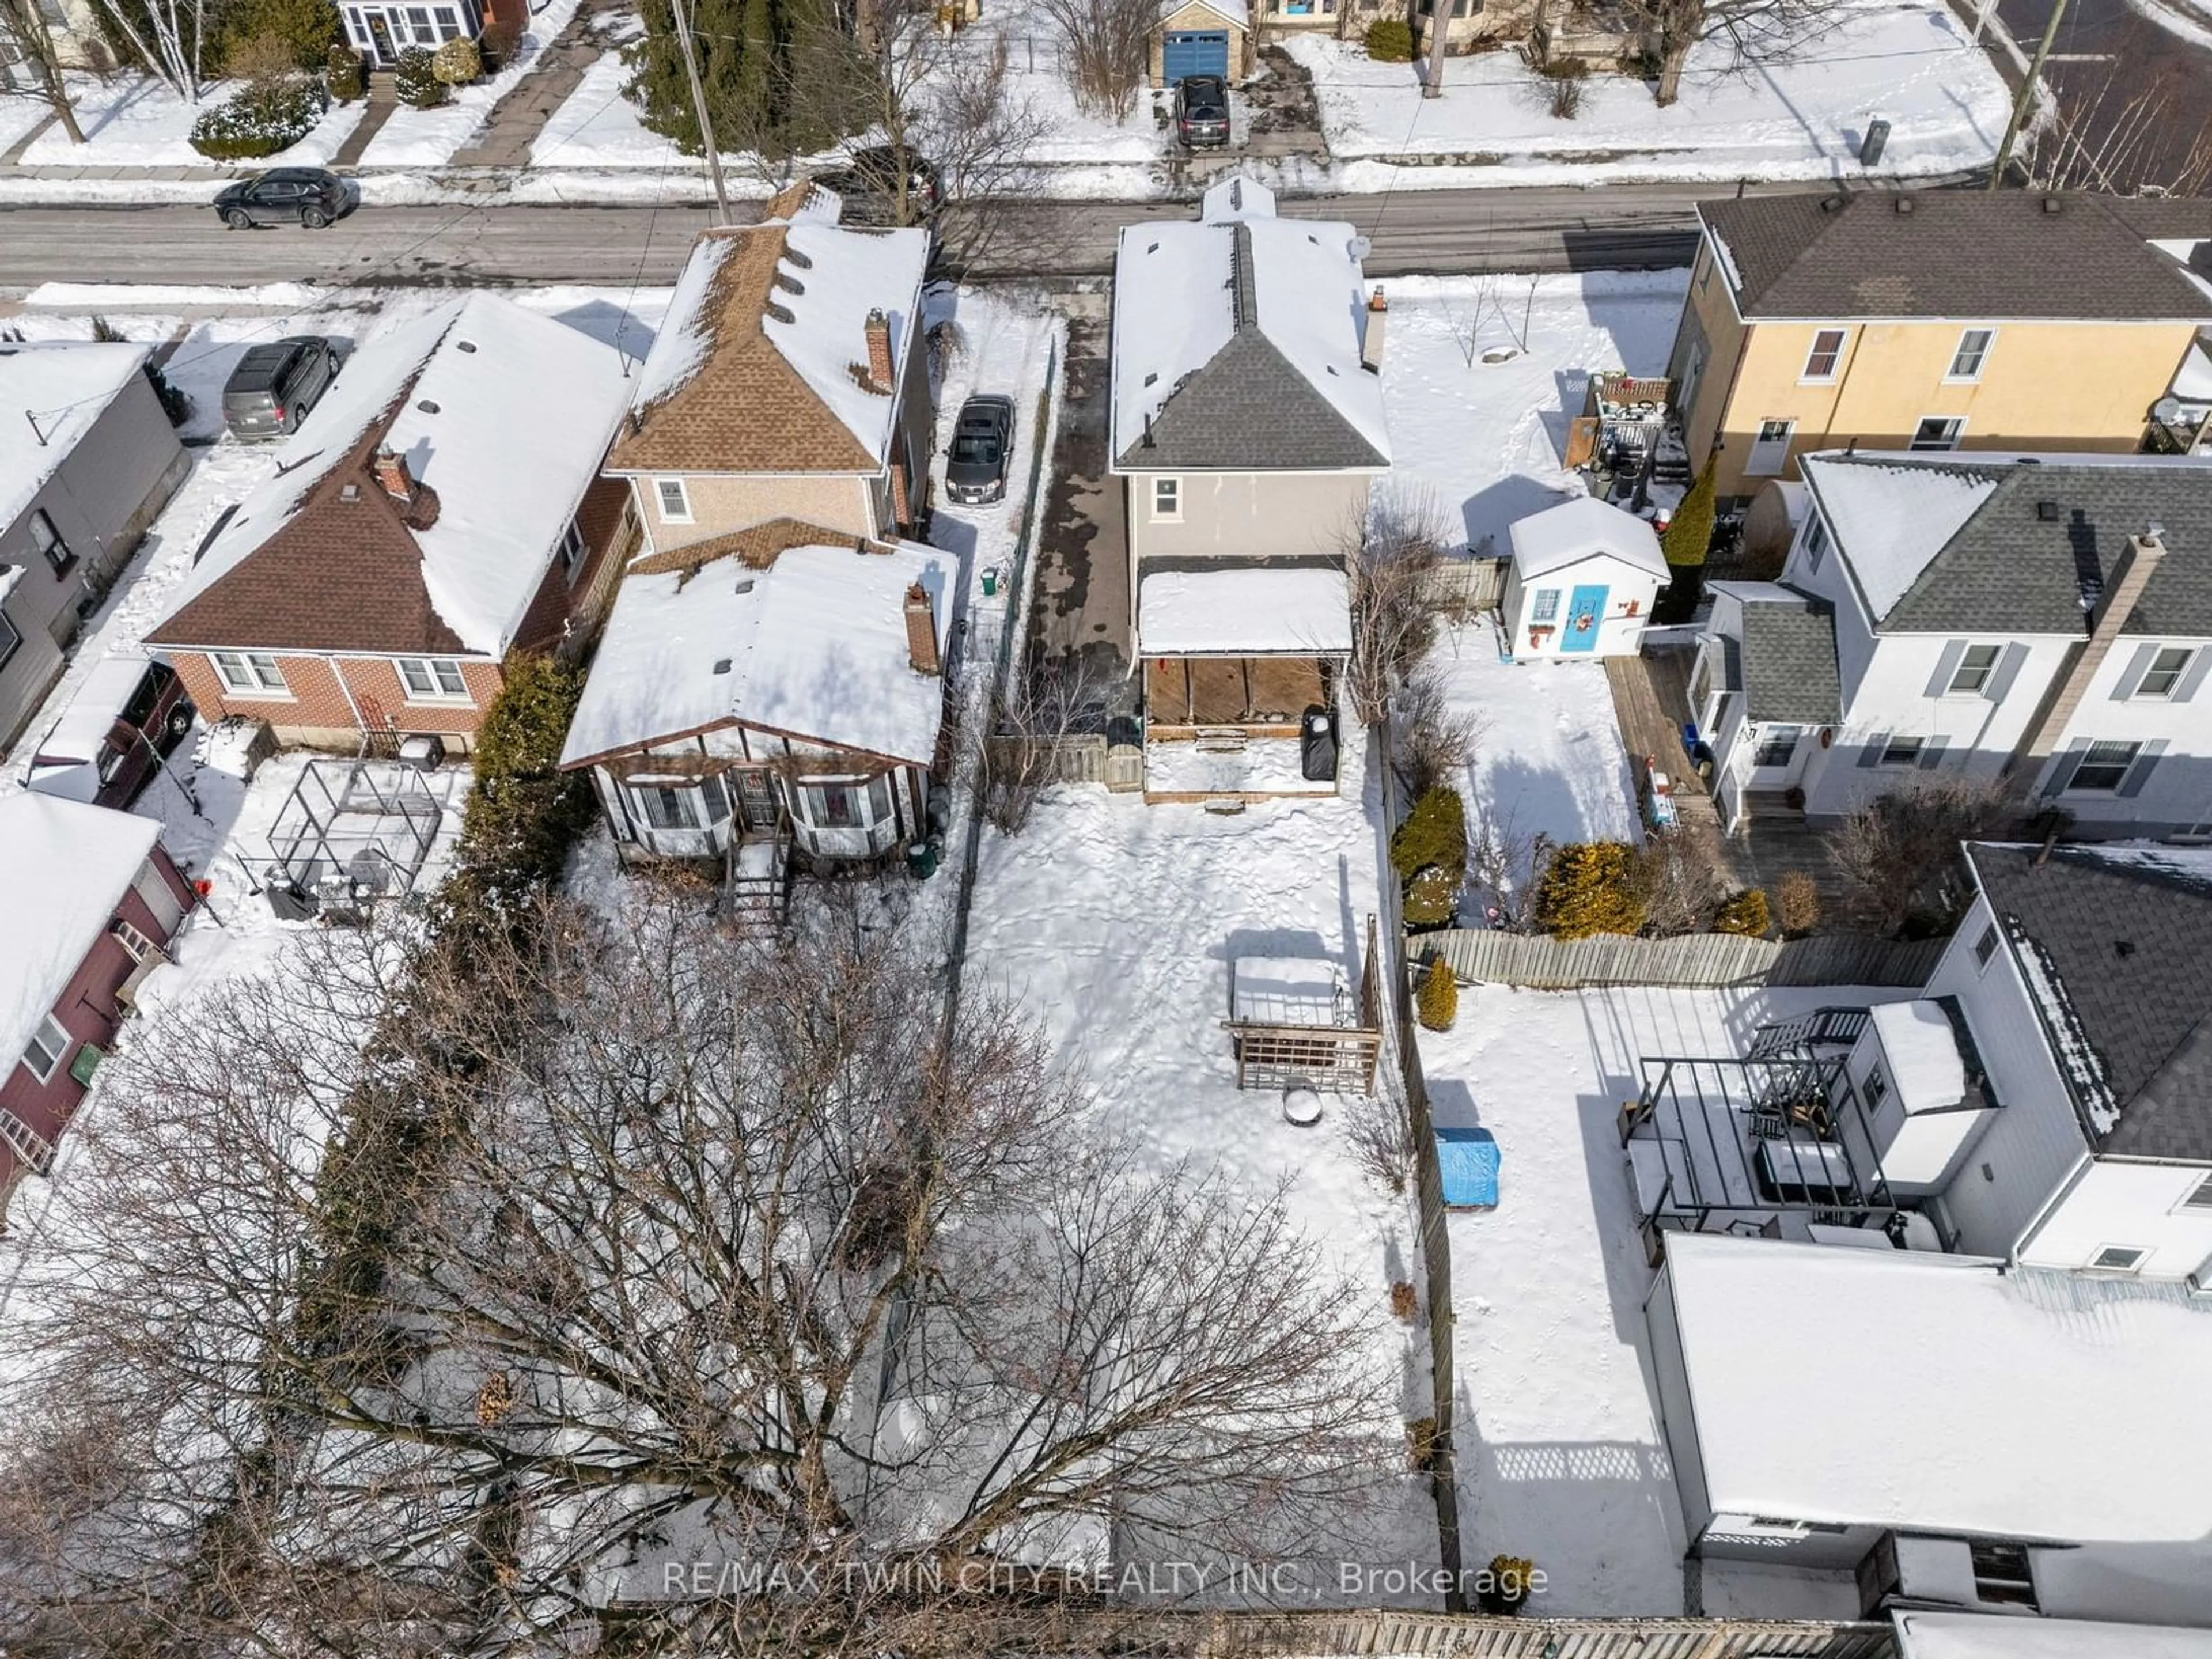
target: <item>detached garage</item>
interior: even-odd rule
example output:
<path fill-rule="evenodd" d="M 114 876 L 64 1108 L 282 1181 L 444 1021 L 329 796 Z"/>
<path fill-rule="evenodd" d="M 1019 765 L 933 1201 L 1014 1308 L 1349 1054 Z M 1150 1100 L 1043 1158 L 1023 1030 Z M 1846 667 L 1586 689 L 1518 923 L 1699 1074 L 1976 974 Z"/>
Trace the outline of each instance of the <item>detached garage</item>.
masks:
<path fill-rule="evenodd" d="M 1189 0 L 1168 12 L 1154 30 L 1151 52 L 1151 79 L 1155 88 L 1170 88 L 1188 76 L 1209 75 L 1222 76 L 1234 83 L 1248 77 L 1252 69 L 1252 51 L 1248 14 L 1236 0 Z"/>

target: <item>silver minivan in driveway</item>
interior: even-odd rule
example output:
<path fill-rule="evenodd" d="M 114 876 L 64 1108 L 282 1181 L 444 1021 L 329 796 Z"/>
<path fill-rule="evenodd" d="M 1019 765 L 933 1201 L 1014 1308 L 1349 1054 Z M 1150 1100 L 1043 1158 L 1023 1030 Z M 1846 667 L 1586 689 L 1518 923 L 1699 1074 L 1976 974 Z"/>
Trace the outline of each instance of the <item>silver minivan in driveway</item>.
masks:
<path fill-rule="evenodd" d="M 334 343 L 319 336 L 298 336 L 247 349 L 226 381 L 222 399 L 225 426 L 235 438 L 246 441 L 274 441 L 291 434 L 330 386 L 342 366 Z"/>

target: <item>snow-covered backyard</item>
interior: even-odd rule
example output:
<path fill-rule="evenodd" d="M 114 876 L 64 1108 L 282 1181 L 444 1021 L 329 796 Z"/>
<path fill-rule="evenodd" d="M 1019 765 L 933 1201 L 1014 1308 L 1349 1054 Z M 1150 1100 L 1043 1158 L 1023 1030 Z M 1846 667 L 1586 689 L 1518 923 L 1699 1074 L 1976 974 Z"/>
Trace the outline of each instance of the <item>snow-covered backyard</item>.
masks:
<path fill-rule="evenodd" d="M 1036 1012 L 1066 1062 L 1080 1068 L 1109 1118 L 1137 1134 L 1164 1168 L 1182 1159 L 1220 1169 L 1259 1198 L 1286 1182 L 1290 1215 L 1375 1296 L 1377 1359 L 1401 1381 L 1373 1405 L 1375 1432 L 1387 1446 L 1401 1443 L 1404 1419 L 1429 1414 L 1431 1381 L 1421 1333 L 1389 1320 L 1389 1285 L 1421 1277 L 1410 1200 L 1387 1194 L 1358 1172 L 1346 1136 L 1352 1103 L 1333 1095 L 1317 1127 L 1288 1123 L 1279 1090 L 1238 1091 L 1229 1035 L 1230 961 L 1237 957 L 1327 956 L 1357 985 L 1366 921 L 1378 902 L 1380 790 L 1355 744 L 1345 751 L 1341 794 L 1328 799 L 1267 802 L 1231 817 L 1082 787 L 1048 791 L 1026 827 L 1012 837 L 987 830 L 970 916 L 966 994 L 1012 994 Z M 1405 1480 L 1391 1509 L 1364 1523 L 1349 1556 L 1375 1564 L 1437 1561 L 1435 1513 L 1419 1481 Z M 1300 1600 L 1338 1601 L 1335 1566 L 1298 1563 Z"/>
<path fill-rule="evenodd" d="M 1297 34 L 1286 49 L 1311 72 L 1340 186 L 1352 190 L 1589 183 L 1611 180 L 1860 178 L 1857 149 L 1874 118 L 1893 124 L 1879 173 L 1893 176 L 1941 174 L 1988 164 L 2003 129 L 2011 100 L 1997 72 L 1942 0 L 1846 0 L 1831 9 L 1831 25 L 1790 58 L 1738 71 L 1720 42 L 1693 48 L 1676 104 L 1661 109 L 1643 80 L 1598 75 L 1583 82 L 1581 113 L 1569 120 L 1551 116 L 1545 102 L 1549 86 L 1511 50 L 1449 59 L 1445 95 L 1431 100 L 1419 96 L 1419 65 L 1374 63 L 1358 44 Z M 1399 167 L 1395 157 L 1424 164 Z"/>
<path fill-rule="evenodd" d="M 1548 1577 L 1528 1612 L 1551 1615 L 1651 1616 L 1684 1613 L 1683 1522 L 1651 1376 L 1643 1303 L 1652 1279 L 1638 1234 L 1615 1121 L 1621 1101 L 1635 1097 L 1642 1054 L 1737 1054 L 1758 1024 L 1840 1000 L 1906 998 L 1898 990 L 1675 991 L 1646 988 L 1547 994 L 1485 985 L 1463 988 L 1453 1030 L 1419 1037 L 1427 1088 L 1437 1127 L 1486 1128 L 1500 1146 L 1499 1201 L 1495 1210 L 1449 1216 L 1455 1322 L 1455 1429 L 1463 1559 L 1477 1565 L 1500 1553 L 1529 1558 Z M 1755 1572 L 1726 1576 L 1727 1609 L 1746 1616 L 1837 1616 L 1849 1599 L 1829 1576 Z"/>

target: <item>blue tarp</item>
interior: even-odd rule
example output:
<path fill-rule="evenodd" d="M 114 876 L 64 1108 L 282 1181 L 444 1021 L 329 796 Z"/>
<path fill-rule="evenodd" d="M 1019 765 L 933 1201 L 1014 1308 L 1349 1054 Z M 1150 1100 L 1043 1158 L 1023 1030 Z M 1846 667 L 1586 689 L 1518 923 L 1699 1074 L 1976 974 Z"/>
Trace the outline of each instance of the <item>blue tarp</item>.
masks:
<path fill-rule="evenodd" d="M 1439 1128 L 1434 1132 L 1442 1179 L 1443 1202 L 1449 1207 L 1492 1207 L 1498 1203 L 1500 1153 L 1493 1135 L 1482 1128 Z"/>

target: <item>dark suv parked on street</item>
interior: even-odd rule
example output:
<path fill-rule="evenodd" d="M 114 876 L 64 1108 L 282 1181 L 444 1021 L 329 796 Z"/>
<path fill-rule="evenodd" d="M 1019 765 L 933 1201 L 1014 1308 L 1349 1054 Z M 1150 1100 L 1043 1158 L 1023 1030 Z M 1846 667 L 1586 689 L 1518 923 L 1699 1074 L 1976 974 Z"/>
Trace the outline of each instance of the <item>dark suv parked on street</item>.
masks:
<path fill-rule="evenodd" d="M 228 185 L 212 204 L 225 224 L 234 230 L 280 221 L 295 222 L 312 230 L 325 228 L 340 216 L 349 202 L 346 185 L 337 175 L 315 168 L 277 168 L 257 173 Z"/>

